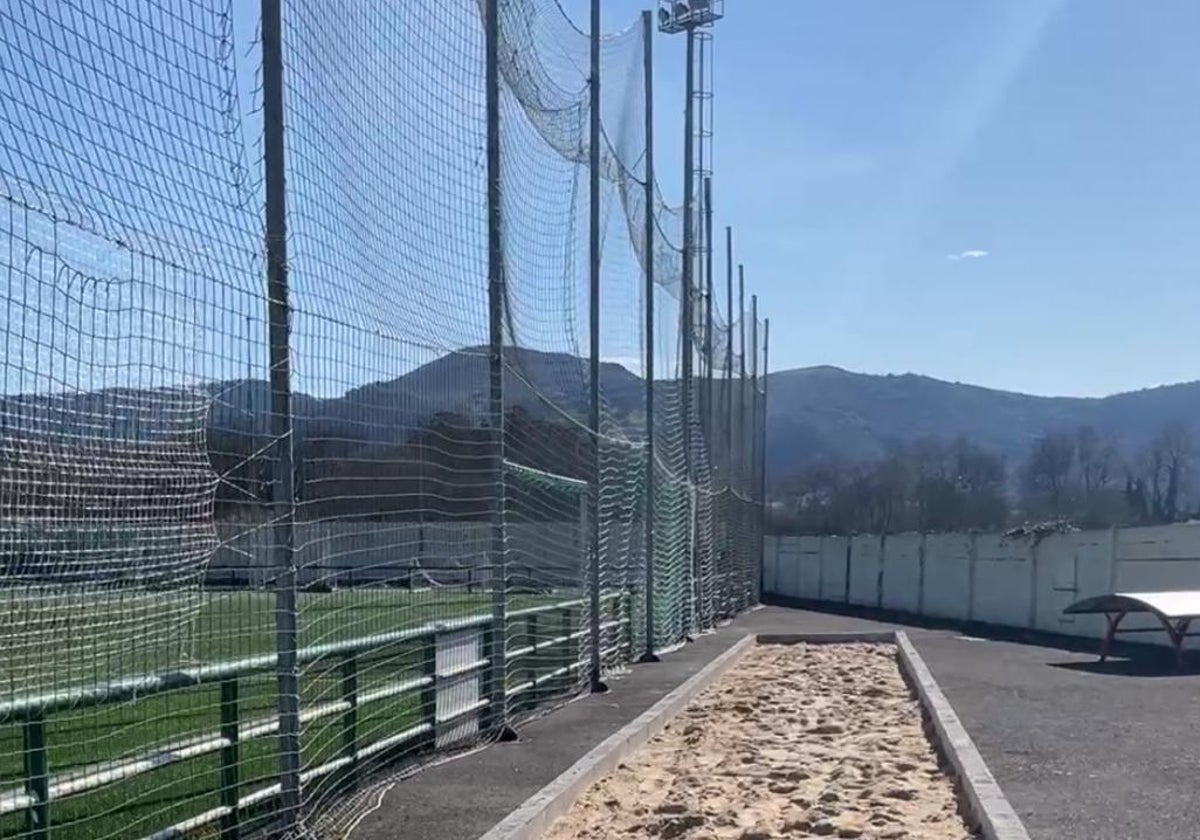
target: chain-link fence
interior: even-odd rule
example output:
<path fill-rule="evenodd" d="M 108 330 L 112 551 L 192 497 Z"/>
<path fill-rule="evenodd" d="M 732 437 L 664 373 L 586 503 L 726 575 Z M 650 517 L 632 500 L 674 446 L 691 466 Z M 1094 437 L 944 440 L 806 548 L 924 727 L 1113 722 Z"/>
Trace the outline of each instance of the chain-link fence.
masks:
<path fill-rule="evenodd" d="M 347 4 L 267 0 L 253 14 L 229 0 L 103 0 L 89 5 L 13 0 L 1 9 L 0 258 L 5 279 L 0 450 L 0 836 L 26 839 L 345 834 L 377 785 L 439 754 L 488 741 L 756 602 L 760 532 L 763 386 L 755 333 L 733 347 L 749 315 L 683 281 L 683 264 L 702 250 L 684 243 L 682 213 L 664 203 L 652 171 L 649 17 L 599 42 L 599 146 L 593 141 L 591 43 L 552 0 L 360 0 Z M 684 382 L 684 333 L 699 363 Z"/>

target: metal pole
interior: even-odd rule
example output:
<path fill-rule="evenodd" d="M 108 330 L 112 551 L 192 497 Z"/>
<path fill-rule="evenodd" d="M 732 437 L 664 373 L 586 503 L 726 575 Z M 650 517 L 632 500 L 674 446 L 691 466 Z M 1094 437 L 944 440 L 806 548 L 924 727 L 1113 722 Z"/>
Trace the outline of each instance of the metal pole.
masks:
<path fill-rule="evenodd" d="M 684 155 L 683 238 L 681 306 L 682 333 L 681 338 L 681 397 L 680 404 L 685 462 L 685 474 L 689 495 L 688 565 L 691 577 L 692 605 L 689 621 L 694 625 L 695 587 L 697 578 L 695 543 L 695 487 L 690 416 L 692 396 L 693 344 L 694 322 L 692 292 L 693 288 L 694 252 L 693 214 L 694 210 L 694 70 L 695 36 L 694 29 L 689 26 L 686 31 L 686 87 Z"/>
<path fill-rule="evenodd" d="M 506 478 L 504 473 L 503 314 L 506 301 L 506 279 L 504 263 L 501 193 L 500 111 L 499 107 L 500 77 L 498 56 L 499 44 L 499 0 L 485 0 L 485 102 L 487 123 L 486 138 L 488 250 L 489 367 L 489 421 L 494 475 L 497 482 L 496 502 L 492 512 L 490 556 L 490 587 L 492 595 L 492 616 L 488 644 L 489 660 L 487 730 L 496 732 L 504 740 L 515 736 L 507 722 L 507 627 L 506 504 Z"/>
<path fill-rule="evenodd" d="M 644 53 L 645 145 L 644 157 L 645 165 L 644 199 L 645 203 L 644 257 L 645 287 L 645 410 L 646 470 L 644 478 L 645 521 L 644 544 L 645 566 L 645 649 L 639 661 L 646 662 L 659 661 L 654 652 L 655 632 L 654 586 L 655 582 L 654 517 L 655 513 L 654 390 L 655 365 L 654 342 L 655 251 L 654 244 L 656 238 L 654 150 L 653 137 L 653 62 L 652 13 L 647 10 L 642 13 Z"/>
<path fill-rule="evenodd" d="M 766 493 L 766 461 L 765 457 L 766 445 L 768 394 L 769 348 L 769 319 L 765 319 L 764 324 L 762 380 L 763 390 L 762 395 L 760 453 L 759 457 L 760 473 L 760 508 L 759 512 L 760 520 L 760 557 L 764 556 L 765 548 L 765 528 L 767 504 Z M 760 567 L 759 578 L 759 599 L 761 603 L 761 595 L 762 577 Z"/>
<path fill-rule="evenodd" d="M 292 832 L 298 824 L 301 795 L 300 763 L 299 673 L 297 654 L 297 575 L 294 536 L 295 498 L 294 441 L 290 365 L 290 311 L 287 252 L 282 32 L 281 0 L 261 0 L 261 12 L 265 212 L 265 245 L 267 266 L 269 373 L 271 392 L 271 429 L 275 453 L 273 484 L 273 521 L 276 611 L 280 795 L 279 818 L 285 834 Z"/>
<path fill-rule="evenodd" d="M 691 94 L 696 102 L 697 135 L 695 148 L 697 160 L 697 170 L 695 174 L 699 176 L 700 184 L 699 207 L 696 216 L 700 226 L 696 236 L 695 256 L 697 260 L 697 268 L 701 273 L 700 283 L 695 285 L 704 290 L 703 294 L 707 294 L 708 288 L 705 284 L 704 270 L 700 262 L 711 245 L 708 236 L 708 228 L 704 220 L 708 218 L 708 210 L 711 196 L 705 166 L 704 118 L 705 112 L 705 102 L 702 94 L 705 84 L 705 40 L 699 39 L 697 49 L 698 75 Z M 699 389 L 699 430 L 702 437 L 707 435 L 708 415 L 708 395 L 705 390 L 705 383 L 701 383 Z M 710 360 L 708 349 L 709 334 L 706 319 L 701 339 L 700 355 L 702 366 Z M 689 27 L 689 37 L 692 31 Z"/>
<path fill-rule="evenodd" d="M 703 184 L 704 205 L 705 315 L 704 340 L 705 368 L 705 381 L 701 390 L 705 397 L 703 404 L 702 421 L 703 441 L 707 448 L 708 475 L 710 479 L 713 473 L 713 460 L 712 455 L 714 434 L 712 389 L 713 385 L 713 266 L 712 231 L 712 208 L 711 177 L 705 177 Z M 706 587 L 702 583 L 701 588 L 703 596 L 701 603 L 703 623 L 707 626 L 714 625 L 713 582 Z M 710 484 L 709 512 L 711 517 L 716 500 L 712 497 Z M 715 533 L 714 528 L 709 527 L 710 540 Z M 715 552 L 715 546 L 708 545 L 709 552 Z"/>
<path fill-rule="evenodd" d="M 727 572 L 731 571 L 735 554 L 734 540 L 736 536 L 732 527 L 733 503 L 734 436 L 733 413 L 733 330 L 735 321 L 733 305 L 733 250 L 732 227 L 726 227 L 726 301 L 728 316 L 726 335 L 726 351 L 724 384 L 726 433 L 725 448 L 725 489 L 724 496 L 727 506 L 725 519 L 724 564 Z M 727 613 L 735 612 L 729 587 L 724 587 L 730 600 L 725 606 Z"/>
<path fill-rule="evenodd" d="M 600 0 L 591 0 L 590 66 L 589 83 L 590 98 L 589 187 L 589 242 L 590 406 L 589 427 L 592 439 L 592 481 L 590 489 L 589 544 L 589 603 L 590 683 L 592 692 L 605 690 L 601 675 L 600 508 L 600 411 L 599 398 L 600 354 L 600 152 L 601 136 L 600 113 Z"/>
<path fill-rule="evenodd" d="M 738 392 L 739 419 L 738 423 L 739 435 L 738 446 L 740 450 L 738 478 L 738 491 L 745 495 L 746 474 L 745 470 L 748 457 L 746 450 L 747 427 L 746 420 L 746 403 L 745 382 L 746 376 L 745 353 L 745 326 L 744 273 L 744 266 L 739 263 L 738 270 L 738 301 L 740 345 Z M 748 593 L 744 584 L 741 588 L 742 602 L 739 607 L 744 608 L 748 599 Z M 744 539 L 745 534 L 741 533 L 738 538 Z M 743 551 L 748 550 L 743 545 Z"/>
<path fill-rule="evenodd" d="M 732 227 L 726 227 L 726 302 L 729 321 L 727 325 L 725 371 L 725 392 L 727 423 L 726 457 L 726 484 L 732 488 L 733 447 L 733 412 L 732 389 L 733 367 L 733 329 L 735 321 L 733 306 L 733 250 Z"/>
<path fill-rule="evenodd" d="M 748 436 L 750 441 L 749 454 L 750 470 L 749 474 L 753 487 L 747 487 L 747 498 L 753 498 L 753 493 L 758 490 L 758 447 L 757 443 L 758 435 L 758 338 L 757 315 L 757 295 L 751 295 L 751 366 L 750 379 L 751 419 Z M 753 559 L 750 571 L 753 578 L 757 580 L 756 568 L 761 570 L 761 557 L 759 551 L 761 540 L 757 540 L 752 555 Z M 753 602 L 758 593 L 757 586 L 751 586 L 748 597 Z M 748 515 L 752 512 L 747 510 Z"/>
<path fill-rule="evenodd" d="M 708 443 L 711 450 L 713 425 L 712 409 L 713 367 L 714 346 L 713 301 L 713 260 L 712 237 L 713 223 L 711 177 L 706 177 L 704 181 L 704 223 L 705 229 L 704 240 L 706 244 L 705 257 L 705 352 L 706 359 L 705 404 L 704 424 L 708 435 Z"/>
<path fill-rule="evenodd" d="M 705 104 L 703 95 L 698 95 L 697 86 L 703 90 L 705 86 L 705 41 L 700 39 L 697 58 L 698 75 L 688 94 L 695 99 L 697 107 L 696 122 L 697 126 L 696 131 L 698 141 L 696 145 L 697 169 L 702 181 L 702 189 L 699 199 L 702 203 L 697 217 L 702 218 L 707 209 L 709 196 L 703 185 L 703 181 L 707 181 L 705 165 L 705 144 L 704 140 L 705 120 Z M 701 228 L 697 250 L 697 256 L 703 253 L 704 246 L 710 244 L 705 238 L 705 231 Z M 688 27 L 688 36 L 692 37 L 695 27 Z"/>

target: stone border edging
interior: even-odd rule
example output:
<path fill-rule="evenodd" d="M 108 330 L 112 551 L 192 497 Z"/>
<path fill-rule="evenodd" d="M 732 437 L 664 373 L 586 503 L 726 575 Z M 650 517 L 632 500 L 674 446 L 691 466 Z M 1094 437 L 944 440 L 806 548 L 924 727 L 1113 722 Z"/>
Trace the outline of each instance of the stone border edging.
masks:
<path fill-rule="evenodd" d="M 782 645 L 809 644 L 877 643 L 896 644 L 896 631 L 882 631 L 809 633 L 787 634 L 764 633 L 756 635 L 756 641 L 760 644 L 775 644 Z"/>
<path fill-rule="evenodd" d="M 970 813 L 977 821 L 983 836 L 989 840 L 1029 840 L 1029 836 L 1019 817 L 1003 793 L 929 669 L 905 633 L 897 630 L 895 637 L 900 662 L 915 688 L 922 706 L 931 722 L 940 748 L 950 763 L 961 786 Z"/>
<path fill-rule="evenodd" d="M 628 724 L 603 741 L 482 836 L 479 840 L 538 840 L 555 820 L 567 812 L 588 787 L 611 773 L 623 761 L 645 744 L 698 695 L 733 667 L 756 643 L 755 636 L 747 635 Z"/>

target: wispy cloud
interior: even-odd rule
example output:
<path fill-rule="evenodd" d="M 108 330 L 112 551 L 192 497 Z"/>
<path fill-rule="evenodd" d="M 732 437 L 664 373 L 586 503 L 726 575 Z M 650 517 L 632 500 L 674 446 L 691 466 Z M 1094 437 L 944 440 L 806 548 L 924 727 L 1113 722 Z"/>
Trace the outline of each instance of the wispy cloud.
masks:
<path fill-rule="evenodd" d="M 971 250 L 965 250 L 959 253 L 946 255 L 948 260 L 955 261 L 966 259 L 979 259 L 989 256 L 989 251 L 973 249 Z"/>

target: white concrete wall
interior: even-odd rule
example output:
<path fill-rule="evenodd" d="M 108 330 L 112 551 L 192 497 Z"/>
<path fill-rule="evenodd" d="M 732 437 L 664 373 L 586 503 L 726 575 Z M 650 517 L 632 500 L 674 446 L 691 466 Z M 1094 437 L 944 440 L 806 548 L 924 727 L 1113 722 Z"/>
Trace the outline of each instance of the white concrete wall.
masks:
<path fill-rule="evenodd" d="M 1197 588 L 1196 568 L 1200 563 L 1200 525 L 1191 523 L 1185 525 L 1163 526 L 1118 530 L 1116 547 L 1118 562 L 1114 587 L 1120 591 L 1155 591 Z"/>
<path fill-rule="evenodd" d="M 820 598 L 821 570 L 821 537 L 804 536 L 797 538 L 796 550 L 796 562 L 798 569 L 796 592 L 799 598 L 814 600 Z"/>
<path fill-rule="evenodd" d="M 1032 540 L 1006 540 L 998 535 L 986 534 L 975 537 L 973 592 L 971 620 L 1016 627 L 1030 626 L 1030 611 L 1032 604 Z"/>
<path fill-rule="evenodd" d="M 1105 630 L 1104 616 L 1084 616 L 1064 615 L 1062 610 L 1076 601 L 1113 591 L 1112 573 L 1113 569 L 1115 530 L 1049 535 L 1037 545 L 1037 603 L 1035 609 L 1035 629 L 1074 635 L 1102 637 Z"/>
<path fill-rule="evenodd" d="M 881 539 L 876 534 L 851 537 L 851 551 L 849 596 L 848 600 L 851 604 L 875 607 L 879 605 L 879 587 L 882 564 Z"/>
<path fill-rule="evenodd" d="M 924 534 L 903 534 L 888 537 L 884 545 L 881 607 L 913 613 L 921 612 L 921 591 L 923 579 Z"/>
<path fill-rule="evenodd" d="M 820 575 L 819 584 L 820 600 L 845 603 L 848 582 L 847 573 L 847 565 L 849 538 L 834 536 L 821 538 L 819 550 L 819 562 Z"/>
<path fill-rule="evenodd" d="M 774 538 L 775 562 L 764 568 L 764 591 L 771 591 L 785 597 L 797 597 L 798 581 L 800 567 L 795 550 L 795 544 L 801 538 L 785 536 Z"/>
<path fill-rule="evenodd" d="M 821 538 L 810 536 L 766 537 L 763 586 L 765 591 L 789 598 L 815 600 L 820 599 L 820 560 Z"/>
<path fill-rule="evenodd" d="M 932 617 L 966 620 L 969 616 L 971 600 L 971 574 L 972 536 L 964 534 L 931 534 L 926 536 L 925 551 L 924 584 L 922 594 L 923 614 Z"/>
<path fill-rule="evenodd" d="M 786 597 L 786 593 L 780 582 L 778 572 L 781 562 L 786 563 L 785 554 L 781 549 L 783 541 L 790 539 L 799 539 L 795 537 L 785 537 L 765 535 L 762 560 L 762 592 Z"/>
<path fill-rule="evenodd" d="M 1200 576 L 1196 573 L 1200 565 L 1200 524 L 1190 524 L 1119 530 L 1116 536 L 1116 552 L 1117 560 L 1114 577 L 1115 590 L 1128 592 L 1200 589 Z M 1160 626 L 1152 617 L 1139 615 L 1126 618 L 1121 628 L 1156 628 Z M 1139 634 L 1139 641 L 1166 641 L 1166 632 Z M 1200 639 L 1188 638 L 1186 646 L 1193 649 L 1200 647 Z"/>
<path fill-rule="evenodd" d="M 1105 627 L 1102 616 L 1065 616 L 1062 611 L 1077 600 L 1114 591 L 1200 590 L 1200 523 L 1055 534 L 1040 538 L 1004 538 L 995 534 L 906 534 L 886 536 L 771 538 L 764 563 L 765 593 L 789 597 L 891 609 L 938 618 L 974 621 L 1088 637 L 1102 637 Z M 1130 616 L 1121 627 L 1159 627 L 1152 617 Z M 1156 632 L 1130 637 L 1139 641 L 1166 641 L 1166 634 Z M 1200 648 L 1200 637 L 1188 640 L 1189 647 Z"/>

